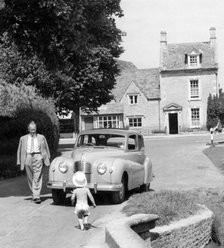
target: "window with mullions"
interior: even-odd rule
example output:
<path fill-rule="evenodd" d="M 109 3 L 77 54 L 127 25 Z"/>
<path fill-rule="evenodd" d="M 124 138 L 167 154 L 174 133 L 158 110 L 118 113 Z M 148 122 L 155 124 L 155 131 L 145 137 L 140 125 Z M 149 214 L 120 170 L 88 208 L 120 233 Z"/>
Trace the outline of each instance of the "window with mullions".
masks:
<path fill-rule="evenodd" d="M 138 95 L 137 94 L 135 95 L 129 95 L 129 102 L 131 105 L 139 103 L 138 102 Z"/>
<path fill-rule="evenodd" d="M 129 118 L 129 126 L 132 127 L 142 127 L 142 118 L 140 117 L 136 118 Z"/>
<path fill-rule="evenodd" d="M 120 116 L 114 115 L 112 116 L 99 116 L 97 121 L 98 123 L 98 128 L 120 128 Z"/>
<path fill-rule="evenodd" d="M 191 99 L 195 99 L 199 98 L 199 84 L 198 80 L 190 80 L 190 97 Z"/>
<path fill-rule="evenodd" d="M 193 123 L 191 123 L 193 127 L 197 127 L 200 126 L 200 113 L 199 108 L 192 108 L 191 111 L 191 122 Z"/>
<path fill-rule="evenodd" d="M 190 55 L 189 58 L 190 66 L 195 67 L 193 66 L 198 66 L 198 56 L 194 55 Z"/>

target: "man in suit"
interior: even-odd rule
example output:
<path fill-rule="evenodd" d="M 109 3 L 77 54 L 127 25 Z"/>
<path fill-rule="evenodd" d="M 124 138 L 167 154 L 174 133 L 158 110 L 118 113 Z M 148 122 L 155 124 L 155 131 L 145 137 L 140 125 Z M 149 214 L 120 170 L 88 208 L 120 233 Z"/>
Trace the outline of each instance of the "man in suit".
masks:
<path fill-rule="evenodd" d="M 17 165 L 20 165 L 20 170 L 24 170 L 25 167 L 29 187 L 32 193 L 33 201 L 36 203 L 41 203 L 40 196 L 41 188 L 42 190 L 43 172 L 42 174 L 43 162 L 46 166 L 50 166 L 50 154 L 48 145 L 46 140 L 44 136 L 40 134 L 37 134 L 37 129 L 35 121 L 31 121 L 28 126 L 29 134 L 22 136 L 20 139 L 17 152 Z"/>

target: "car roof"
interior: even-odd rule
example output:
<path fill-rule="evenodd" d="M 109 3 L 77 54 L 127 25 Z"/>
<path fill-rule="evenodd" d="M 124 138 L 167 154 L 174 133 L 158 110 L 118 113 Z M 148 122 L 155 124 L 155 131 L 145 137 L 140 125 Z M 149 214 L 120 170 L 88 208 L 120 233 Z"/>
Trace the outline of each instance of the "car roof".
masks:
<path fill-rule="evenodd" d="M 80 136 L 82 134 L 118 134 L 122 135 L 135 134 L 141 135 L 141 133 L 140 132 L 135 130 L 119 129 L 111 129 L 107 128 L 109 129 L 93 129 L 85 130 L 80 132 Z"/>

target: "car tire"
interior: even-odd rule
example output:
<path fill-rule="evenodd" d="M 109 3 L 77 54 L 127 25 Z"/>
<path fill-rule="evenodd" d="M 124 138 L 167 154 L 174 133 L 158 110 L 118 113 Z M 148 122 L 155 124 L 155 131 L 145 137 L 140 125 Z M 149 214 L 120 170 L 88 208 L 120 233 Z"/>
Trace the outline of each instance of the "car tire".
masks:
<path fill-rule="evenodd" d="M 63 190 L 59 189 L 52 189 L 52 195 L 53 201 L 55 205 L 63 204 L 65 202 L 66 194 Z"/>
<path fill-rule="evenodd" d="M 146 192 L 150 191 L 150 183 L 146 183 L 148 184 L 144 184 L 140 186 L 140 192 Z"/>
<path fill-rule="evenodd" d="M 127 178 L 126 180 L 125 176 L 123 176 L 121 182 L 122 186 L 120 190 L 120 191 L 113 192 L 112 195 L 112 200 L 114 204 L 118 204 L 123 202 L 124 200 L 125 202 L 127 191 Z"/>

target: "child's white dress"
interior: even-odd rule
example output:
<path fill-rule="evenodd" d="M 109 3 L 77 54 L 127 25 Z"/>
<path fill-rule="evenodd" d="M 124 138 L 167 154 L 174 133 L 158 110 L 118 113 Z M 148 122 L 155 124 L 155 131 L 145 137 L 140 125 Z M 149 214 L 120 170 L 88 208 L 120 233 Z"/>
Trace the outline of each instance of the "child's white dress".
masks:
<path fill-rule="evenodd" d="M 89 205 L 84 203 L 77 203 L 75 209 L 74 213 L 77 214 L 81 214 L 85 216 L 91 215 L 90 214 L 89 209 Z"/>

